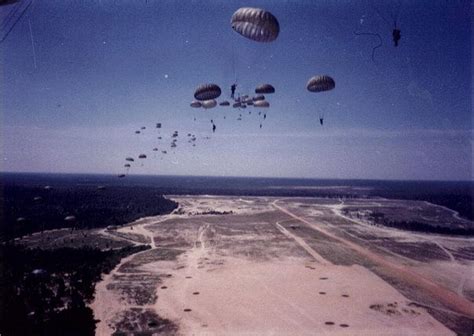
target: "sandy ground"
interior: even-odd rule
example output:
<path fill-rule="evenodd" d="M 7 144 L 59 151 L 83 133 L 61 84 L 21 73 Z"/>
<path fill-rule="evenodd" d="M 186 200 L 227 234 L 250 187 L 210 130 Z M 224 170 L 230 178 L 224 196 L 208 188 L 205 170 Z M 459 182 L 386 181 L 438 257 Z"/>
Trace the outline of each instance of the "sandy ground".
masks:
<path fill-rule="evenodd" d="M 389 258 L 333 233 L 332 226 L 316 222 L 312 216 L 339 216 L 346 225 L 365 225 L 340 216 L 341 204 L 333 203 L 307 208 L 310 218 L 297 213 L 285 201 L 266 198 L 196 197 L 174 197 L 180 204 L 180 214 L 144 219 L 119 229 L 120 232 L 138 234 L 152 240 L 152 252 L 174 250 L 179 251 L 177 258 L 165 257 L 142 258 L 150 252 L 141 252 L 123 259 L 119 265 L 96 286 L 96 299 L 91 306 L 98 321 L 97 335 L 111 335 L 115 330 L 120 317 L 128 310 L 139 308 L 150 310 L 175 324 L 180 335 L 414 335 L 453 335 L 453 332 L 385 281 L 365 267 L 355 264 L 348 266 L 334 264 L 316 247 L 314 239 L 334 239 L 334 255 L 342 248 L 348 249 L 423 291 L 430 293 L 457 314 L 474 316 L 472 303 L 463 296 L 457 282 L 455 288 L 447 288 L 434 279 L 430 279 L 430 264 L 426 264 L 419 273 L 404 264 L 408 258 Z M 127 276 L 133 276 L 140 282 L 141 277 L 161 277 L 161 282 L 150 292 L 142 295 L 157 295 L 153 303 L 131 304 L 125 295 L 111 289 L 110 284 L 123 274 L 120 269 L 131 262 L 139 266 L 127 271 Z M 444 253 L 452 256 L 440 266 L 463 277 L 465 284 L 469 281 L 463 273 L 463 267 L 443 244 Z M 230 215 L 201 215 L 211 210 L 218 212 L 233 211 Z M 117 330 L 132 335 L 132 330 Z M 159 333 L 150 329 L 150 335 Z M 309 231 L 303 235 L 301 228 Z"/>

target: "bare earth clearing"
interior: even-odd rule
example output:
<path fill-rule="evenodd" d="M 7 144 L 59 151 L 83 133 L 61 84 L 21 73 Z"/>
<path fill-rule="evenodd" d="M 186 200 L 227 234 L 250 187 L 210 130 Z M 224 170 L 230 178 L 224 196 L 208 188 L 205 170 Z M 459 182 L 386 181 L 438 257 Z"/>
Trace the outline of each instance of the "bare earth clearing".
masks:
<path fill-rule="evenodd" d="M 311 198 L 280 199 L 260 197 L 181 197 L 173 197 L 181 206 L 171 215 L 146 218 L 117 229 L 96 231 L 100 236 L 137 245 L 150 243 L 152 248 L 127 257 L 96 286 L 96 297 L 92 305 L 97 323 L 97 335 L 301 335 L 452 335 L 456 333 L 470 334 L 474 315 L 473 239 L 416 233 L 381 227 L 344 215 L 342 209 L 356 206 L 373 207 L 396 206 L 384 199 L 343 201 Z M 416 206 L 407 201 L 396 201 L 401 209 Z M 424 202 L 423 215 L 429 214 L 430 208 L 441 210 Z"/>

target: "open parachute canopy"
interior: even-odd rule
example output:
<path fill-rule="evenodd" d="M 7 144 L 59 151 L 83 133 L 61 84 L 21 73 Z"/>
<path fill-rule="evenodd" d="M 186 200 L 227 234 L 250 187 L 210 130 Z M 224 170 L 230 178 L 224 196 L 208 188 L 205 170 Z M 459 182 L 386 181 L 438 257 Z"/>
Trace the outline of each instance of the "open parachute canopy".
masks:
<path fill-rule="evenodd" d="M 270 107 L 270 103 L 268 101 L 264 100 L 259 100 L 254 102 L 254 107 L 263 108 L 268 108 Z"/>
<path fill-rule="evenodd" d="M 194 101 L 192 101 L 190 105 L 191 107 L 196 108 L 200 108 L 202 106 L 201 102 L 200 102 L 196 100 Z"/>
<path fill-rule="evenodd" d="M 202 84 L 196 89 L 194 95 L 195 99 L 196 99 L 200 101 L 204 101 L 218 98 L 221 94 L 221 90 L 219 86 L 215 84 Z"/>
<path fill-rule="evenodd" d="M 275 16 L 269 12 L 262 9 L 256 8 L 244 7 L 239 9 L 232 15 L 231 22 L 232 28 L 241 35 L 249 39 L 259 42 L 272 42 L 278 37 L 279 31 L 279 23 Z"/>
<path fill-rule="evenodd" d="M 315 76 L 309 79 L 309 80 L 306 87 L 308 91 L 313 92 L 318 92 L 327 91 L 331 90 L 335 88 L 335 82 L 333 78 L 329 76 L 325 75 L 320 75 L 322 76 Z"/>
<path fill-rule="evenodd" d="M 275 92 L 275 88 L 270 84 L 261 84 L 263 85 L 259 85 L 255 90 L 255 93 L 258 94 L 270 94 Z"/>
<path fill-rule="evenodd" d="M 140 159 L 144 159 L 148 157 L 144 154 L 141 154 L 137 157 Z"/>
<path fill-rule="evenodd" d="M 206 100 L 202 102 L 202 107 L 206 109 L 214 108 L 217 104 L 216 100 L 214 99 L 209 99 L 211 100 Z"/>
<path fill-rule="evenodd" d="M 223 101 L 218 104 L 221 106 L 230 106 L 230 105 L 229 101 Z"/>
<path fill-rule="evenodd" d="M 128 157 L 127 156 L 126 161 L 134 162 L 134 159 L 132 157 Z"/>

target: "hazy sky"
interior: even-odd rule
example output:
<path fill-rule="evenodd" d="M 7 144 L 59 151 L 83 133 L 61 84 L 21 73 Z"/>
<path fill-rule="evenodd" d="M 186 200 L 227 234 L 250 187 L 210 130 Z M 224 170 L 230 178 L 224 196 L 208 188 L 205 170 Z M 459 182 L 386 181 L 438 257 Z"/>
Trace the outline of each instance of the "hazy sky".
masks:
<path fill-rule="evenodd" d="M 138 162 L 130 172 L 134 174 L 164 174 L 389 179 L 472 179 L 472 42 L 470 1 L 318 1 L 243 1 L 73 0 L 33 2 L 0 47 L 1 140 L 1 171 L 108 173 L 123 173 L 124 158 L 144 153 L 148 155 L 142 166 Z M 220 107 L 211 110 L 193 109 L 189 106 L 196 86 L 202 83 L 216 83 L 224 90 L 220 100 L 229 98 L 229 87 L 235 79 L 240 93 L 252 93 L 255 85 L 267 82 L 275 86 L 276 94 L 266 96 L 272 105 L 260 130 L 261 116 L 253 109 L 242 110 Z M 233 31 L 229 23 L 233 12 L 243 6 L 260 7 L 272 12 L 280 22 L 280 36 L 272 43 L 259 43 L 248 40 Z M 305 88 L 310 76 L 329 74 L 336 80 L 336 89 L 328 93 L 310 93 Z M 0 7 L 3 37 L 29 1 L 21 0 L 19 4 Z M 394 47 L 391 38 L 391 27 L 381 16 L 388 20 L 397 12 L 402 36 L 399 47 Z M 371 60 L 372 48 L 380 42 L 376 36 L 357 35 L 353 32 L 380 33 L 383 45 L 375 51 L 375 63 Z M 169 147 L 173 130 L 179 130 L 178 146 L 173 152 Z M 187 133 L 197 134 L 196 148 L 185 141 Z M 320 111 L 325 112 L 325 125 L 321 127 L 318 119 Z M 167 155 L 154 155 L 153 147 L 168 151 Z M 161 142 L 154 124 L 162 122 Z M 210 118 L 217 124 L 217 132 L 212 134 Z M 142 125 L 147 127 L 143 135 L 134 134 Z M 243 121 L 236 120 L 241 112 Z"/>

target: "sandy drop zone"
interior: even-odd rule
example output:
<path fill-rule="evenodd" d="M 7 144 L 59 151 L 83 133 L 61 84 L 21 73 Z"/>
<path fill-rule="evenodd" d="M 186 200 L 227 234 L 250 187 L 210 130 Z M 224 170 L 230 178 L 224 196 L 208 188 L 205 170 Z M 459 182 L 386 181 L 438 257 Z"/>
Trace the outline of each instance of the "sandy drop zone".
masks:
<path fill-rule="evenodd" d="M 160 335 L 315 335 L 453 335 L 457 332 L 468 332 L 474 315 L 472 300 L 474 285 L 471 273 L 474 256 L 470 249 L 474 241 L 468 238 L 457 238 L 407 232 L 374 226 L 345 216 L 341 210 L 354 203 L 322 199 L 289 199 L 196 196 L 190 197 L 173 197 L 181 206 L 171 215 L 143 219 L 116 230 L 101 230 L 99 234 L 119 240 L 132 242 L 136 245 L 150 243 L 153 249 L 128 256 L 96 286 L 96 298 L 92 305 L 97 320 L 97 335 Z M 365 206 L 394 206 L 387 200 L 357 200 Z M 398 205 L 407 207 L 407 201 Z"/>

